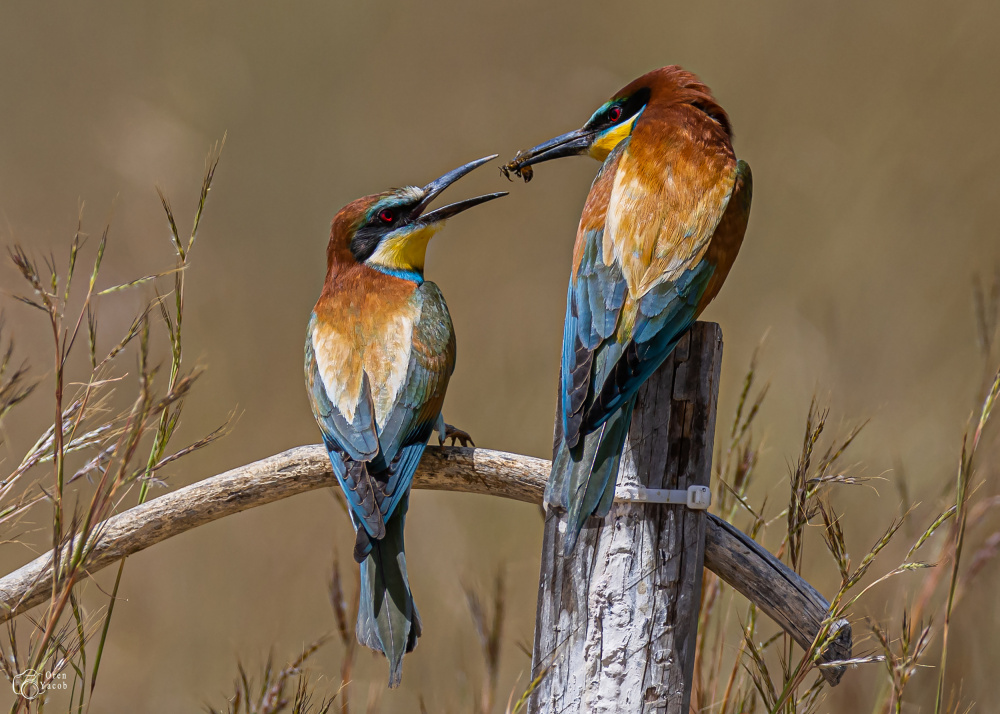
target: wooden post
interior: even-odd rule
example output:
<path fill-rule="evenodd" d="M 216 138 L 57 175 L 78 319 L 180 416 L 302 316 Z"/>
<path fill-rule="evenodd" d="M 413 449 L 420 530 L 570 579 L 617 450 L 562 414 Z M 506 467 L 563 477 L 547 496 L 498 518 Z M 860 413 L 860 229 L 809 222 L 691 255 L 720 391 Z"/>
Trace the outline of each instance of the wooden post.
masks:
<path fill-rule="evenodd" d="M 561 557 L 565 513 L 549 510 L 545 523 L 532 670 L 532 677 L 549 668 L 529 700 L 530 714 L 570 714 L 654 712 L 688 714 L 705 546 L 706 512 L 675 505 L 616 502 L 606 520 L 593 519 L 584 529 L 571 557 Z M 666 362 L 640 390 L 618 480 L 619 485 L 683 490 L 692 485 L 709 485 L 722 351 L 721 329 L 715 323 L 698 323 L 689 331 Z"/>

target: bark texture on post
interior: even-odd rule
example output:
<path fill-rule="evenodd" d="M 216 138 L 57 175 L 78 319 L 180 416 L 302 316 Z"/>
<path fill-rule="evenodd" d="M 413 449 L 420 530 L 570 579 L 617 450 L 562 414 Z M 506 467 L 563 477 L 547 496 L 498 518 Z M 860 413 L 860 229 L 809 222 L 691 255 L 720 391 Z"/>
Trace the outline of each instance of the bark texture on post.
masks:
<path fill-rule="evenodd" d="M 593 519 L 584 529 L 570 558 L 561 557 L 566 514 L 551 509 L 546 518 L 540 577 L 532 676 L 550 668 L 529 701 L 530 714 L 566 714 L 662 712 L 688 714 L 703 564 L 707 513 L 675 505 L 615 503 L 606 520 Z M 715 323 L 696 323 L 668 360 L 640 390 L 618 480 L 619 486 L 639 485 L 648 488 L 685 489 L 691 485 L 709 485 L 722 350 L 721 330 Z"/>

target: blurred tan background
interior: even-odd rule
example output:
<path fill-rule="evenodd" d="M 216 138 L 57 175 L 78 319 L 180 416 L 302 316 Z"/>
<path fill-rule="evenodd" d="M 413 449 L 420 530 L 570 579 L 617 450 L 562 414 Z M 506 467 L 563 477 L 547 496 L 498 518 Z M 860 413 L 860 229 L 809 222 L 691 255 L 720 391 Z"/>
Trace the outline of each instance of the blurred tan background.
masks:
<path fill-rule="evenodd" d="M 0 240 L 64 259 L 83 199 L 85 228 L 96 237 L 115 206 L 104 279 L 109 284 L 168 267 L 173 259 L 154 183 L 171 197 L 183 229 L 190 221 L 207 149 L 227 131 L 228 139 L 188 274 L 186 358 L 209 368 L 187 406 L 179 440 L 196 438 L 239 410 L 233 434 L 170 472 L 171 488 L 318 438 L 303 391 L 302 348 L 307 316 L 321 285 L 330 219 L 343 204 L 359 196 L 405 183 L 421 184 L 460 163 L 496 151 L 502 157 L 581 124 L 601 102 L 634 77 L 657 66 L 678 62 L 707 81 L 735 124 L 737 153 L 754 167 L 755 200 L 745 246 L 724 290 L 705 316 L 723 326 L 726 347 L 720 420 L 728 420 L 751 352 L 766 333 L 760 370 L 773 384 L 761 418 L 768 448 L 762 467 L 773 501 L 781 503 L 811 395 L 816 391 L 845 426 L 872 417 L 854 456 L 864 474 L 903 473 L 915 498 L 934 497 L 951 481 L 962 429 L 980 385 L 984 362 L 976 346 L 970 284 L 976 273 L 990 277 L 1000 258 L 997 227 L 1000 10 L 994 3 L 600 2 L 563 3 L 203 2 L 0 4 Z M 204 527 L 129 559 L 93 710 L 104 712 L 176 712 L 223 705 L 239 657 L 255 672 L 271 647 L 280 663 L 334 624 L 325 588 L 335 547 L 348 562 L 353 538 L 330 494 L 318 491 Z M 444 413 L 482 446 L 548 457 L 566 280 L 575 226 L 597 163 L 579 158 L 540 166 L 531 185 L 508 184 L 491 168 L 463 180 L 455 196 L 509 188 L 511 197 L 458 218 L 430 246 L 427 271 L 448 299 L 459 339 L 459 360 Z M 431 711 L 468 711 L 477 695 L 482 666 L 461 583 L 488 585 L 497 566 L 506 565 L 509 587 L 500 698 L 525 685 L 529 662 L 514 643 L 531 642 L 541 524 L 536 508 L 482 497 L 416 493 L 407 523 L 408 562 L 426 633 L 406 663 L 402 689 L 383 696 L 383 711 L 415 711 L 421 694 Z M 1000 611 L 995 572 L 974 606 L 958 615 L 954 666 L 965 669 L 964 698 L 990 703 L 1000 692 L 993 670 Z M 899 493 L 889 483 L 837 502 L 852 511 L 848 541 L 860 554 L 899 510 Z M 1 298 L 21 349 L 43 374 L 48 366 L 44 327 L 32 311 Z M 7 430 L 0 458 L 14 462 L 49 417 L 50 403 L 42 391 Z M 829 710 L 863 706 L 881 672 L 875 666 L 849 675 Z M 150 290 L 102 302 L 103 328 L 119 333 Z M 385 678 L 385 663 L 363 655 L 359 699 Z M 340 650 L 334 643 L 314 660 L 314 674 L 337 682 Z M 837 576 L 818 547 L 815 581 L 826 593 Z M 0 552 L 4 572 L 34 557 L 28 549 L 5 547 Z M 0 284 L 11 290 L 20 279 L 5 259 Z M 96 579 L 109 589 L 113 572 Z"/>

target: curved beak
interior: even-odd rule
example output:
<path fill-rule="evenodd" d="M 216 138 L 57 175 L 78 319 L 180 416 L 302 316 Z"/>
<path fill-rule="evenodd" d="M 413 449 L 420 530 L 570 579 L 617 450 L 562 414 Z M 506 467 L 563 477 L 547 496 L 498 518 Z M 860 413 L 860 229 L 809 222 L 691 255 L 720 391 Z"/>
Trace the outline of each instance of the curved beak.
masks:
<path fill-rule="evenodd" d="M 516 175 L 521 176 L 523 170 L 532 165 L 553 159 L 584 154 L 588 152 L 596 134 L 595 130 L 587 129 L 577 129 L 537 145 L 523 152 L 519 151 L 512 161 L 500 169 L 509 180 L 509 172 L 513 171 Z M 530 172 L 525 171 L 525 180 L 530 180 Z"/>
<path fill-rule="evenodd" d="M 499 155 L 495 154 L 468 163 L 449 172 L 429 183 L 422 189 L 424 196 L 415 208 L 417 217 L 414 221 L 426 224 L 440 222 L 472 207 L 492 200 L 507 195 L 507 191 L 482 195 L 447 205 L 425 214 L 423 212 L 431 202 L 449 186 L 475 169 L 495 159 Z"/>

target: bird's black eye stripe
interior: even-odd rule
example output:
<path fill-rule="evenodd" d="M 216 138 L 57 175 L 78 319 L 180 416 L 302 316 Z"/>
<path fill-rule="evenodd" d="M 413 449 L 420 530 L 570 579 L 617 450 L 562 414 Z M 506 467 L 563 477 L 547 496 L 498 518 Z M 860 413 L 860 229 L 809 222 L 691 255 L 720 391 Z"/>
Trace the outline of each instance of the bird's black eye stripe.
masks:
<path fill-rule="evenodd" d="M 359 262 L 365 262 L 374 253 L 385 236 L 406 222 L 412 208 L 406 205 L 397 205 L 389 207 L 384 207 L 371 213 L 364 223 L 357 230 L 350 243 L 350 249 L 355 259 Z"/>
<path fill-rule="evenodd" d="M 622 112 L 619 121 L 631 118 L 640 112 L 645 107 L 649 100 L 650 96 L 650 91 L 647 87 L 639 90 L 626 99 L 622 106 Z"/>
<path fill-rule="evenodd" d="M 360 227 L 355 233 L 350 244 L 350 249 L 355 259 L 359 262 L 364 262 L 374 253 L 385 234 L 386 230 L 380 226 L 369 223 Z"/>
<path fill-rule="evenodd" d="M 609 106 L 602 114 L 595 118 L 593 128 L 600 129 L 616 125 L 633 117 L 648 103 L 650 95 L 650 89 L 643 88 L 637 91 L 632 95 Z"/>

